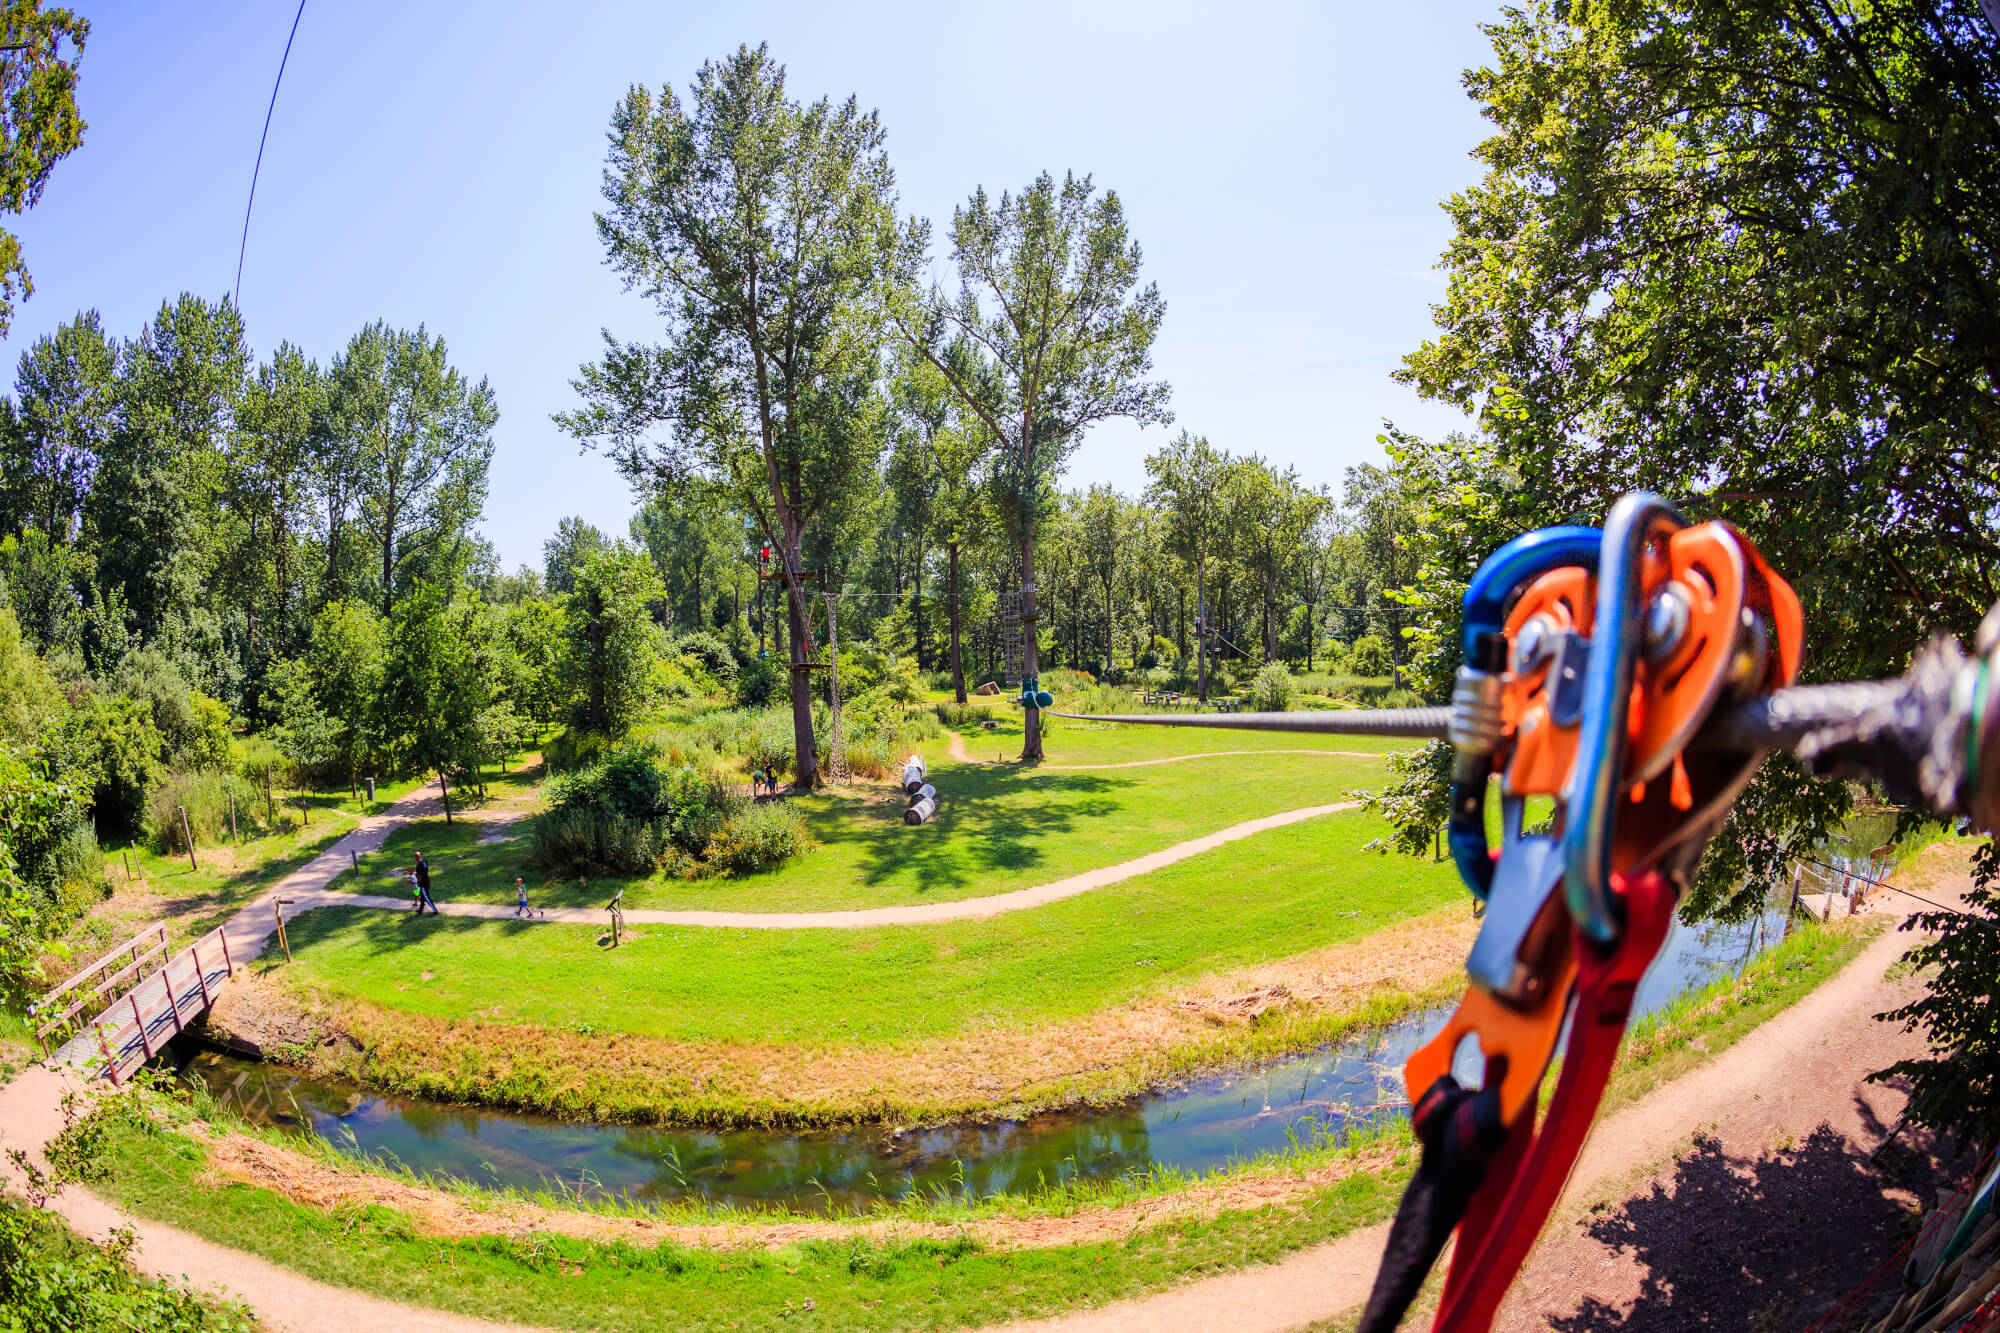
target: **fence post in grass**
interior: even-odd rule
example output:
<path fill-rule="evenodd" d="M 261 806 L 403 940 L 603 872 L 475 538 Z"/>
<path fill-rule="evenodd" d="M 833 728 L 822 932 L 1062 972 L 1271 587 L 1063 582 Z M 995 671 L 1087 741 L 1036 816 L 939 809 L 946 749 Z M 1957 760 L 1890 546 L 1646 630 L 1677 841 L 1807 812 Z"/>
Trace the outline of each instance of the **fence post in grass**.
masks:
<path fill-rule="evenodd" d="M 130 863 L 129 856 L 129 849 L 121 853 L 128 882 L 132 880 L 134 876 Z"/>
<path fill-rule="evenodd" d="M 198 863 L 196 859 L 195 848 L 188 817 L 184 806 L 177 806 L 190 860 L 191 868 L 198 871 Z"/>
<path fill-rule="evenodd" d="M 233 791 L 228 794 L 228 801 L 230 828 L 230 835 L 232 842 L 240 841 L 236 816 L 236 810 Z"/>
<path fill-rule="evenodd" d="M 283 951 L 288 962 L 292 962 L 292 955 L 289 945 L 282 909 L 294 900 L 283 898 L 276 898 L 273 903 L 276 920 L 276 932 Z"/>

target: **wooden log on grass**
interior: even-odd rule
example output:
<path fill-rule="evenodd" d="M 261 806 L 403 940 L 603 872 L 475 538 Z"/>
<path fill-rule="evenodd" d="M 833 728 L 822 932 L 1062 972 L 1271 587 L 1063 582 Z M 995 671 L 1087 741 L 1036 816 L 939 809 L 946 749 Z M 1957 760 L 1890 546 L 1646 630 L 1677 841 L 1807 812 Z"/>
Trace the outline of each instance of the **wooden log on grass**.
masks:
<path fill-rule="evenodd" d="M 937 795 L 935 787 L 929 783 L 925 783 L 916 791 L 908 794 L 910 803 L 914 804 L 922 800 L 929 799 L 934 801 Z"/>
<path fill-rule="evenodd" d="M 914 795 L 926 782 L 926 766 L 921 756 L 913 754 L 907 758 L 901 781 L 901 785 L 906 795 Z"/>
<path fill-rule="evenodd" d="M 932 795 L 918 800 L 907 809 L 904 815 L 906 825 L 919 825 L 927 822 L 935 815 L 937 808 L 936 797 Z"/>

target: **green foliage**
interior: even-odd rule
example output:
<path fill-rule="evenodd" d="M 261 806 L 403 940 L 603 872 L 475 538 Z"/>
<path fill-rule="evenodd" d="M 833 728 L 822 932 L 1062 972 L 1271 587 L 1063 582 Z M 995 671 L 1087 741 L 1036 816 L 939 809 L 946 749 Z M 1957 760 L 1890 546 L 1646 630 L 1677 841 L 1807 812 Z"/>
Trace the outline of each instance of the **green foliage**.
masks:
<path fill-rule="evenodd" d="M 1297 688 L 1289 670 L 1281 661 L 1270 661 L 1251 680 L 1245 691 L 1248 701 L 1258 711 L 1287 711 L 1290 707 Z"/>
<path fill-rule="evenodd" d="M 1381 677 L 1390 674 L 1391 662 L 1388 645 L 1380 635 L 1368 634 L 1358 637 L 1352 644 L 1342 663 L 1348 675 L 1364 677 Z"/>
<path fill-rule="evenodd" d="M 35 748 L 62 726 L 66 701 L 43 663 L 25 646 L 13 610 L 0 606 L 0 743 L 23 751 Z"/>
<path fill-rule="evenodd" d="M 1930 983 L 1914 1000 L 1878 1017 L 1923 1034 L 1930 1051 L 1924 1056 L 1902 1060 L 1870 1076 L 1871 1081 L 1907 1080 L 1911 1090 L 1907 1108 L 1911 1122 L 1980 1151 L 2000 1140 L 2000 1027 L 1993 1018 L 1993 997 L 2000 992 L 2000 850 L 1990 837 L 1974 854 L 1974 886 L 1964 897 L 1963 910 L 1919 910 L 1902 927 L 1929 935 L 1903 955 L 1905 968 L 1930 972 Z"/>
<path fill-rule="evenodd" d="M 11 606 L 28 641 L 44 654 L 60 650 L 78 651 L 82 646 L 83 614 L 77 603 L 78 590 L 87 581 L 88 563 L 78 548 L 53 541 L 43 532 L 34 529 L 0 537 L 0 605 Z"/>
<path fill-rule="evenodd" d="M 946 702 L 933 705 L 933 714 L 942 725 L 950 727 L 976 725 L 991 714 L 990 707 L 974 703 L 959 704 L 955 702 Z"/>
<path fill-rule="evenodd" d="M 399 750 L 424 768 L 462 775 L 481 759 L 480 714 L 491 703 L 488 674 L 484 669 L 480 609 L 469 597 L 453 597 L 452 590 L 422 583 L 398 606 L 389 631 L 382 691 L 378 709 L 385 736 L 394 739 Z"/>
<path fill-rule="evenodd" d="M 80 804 L 69 787 L 43 778 L 0 746 L 0 1004 L 18 1005 L 40 979 L 39 960 L 46 942 L 66 927 L 86 902 L 88 891 L 94 889 L 95 851 Z"/>
<path fill-rule="evenodd" d="M 0 170 L 0 209 L 18 214 L 38 202 L 56 163 L 80 146 L 86 126 L 75 100 L 79 61 L 90 30 L 89 20 L 63 7 L 43 8 L 39 0 L 12 0 L 0 14 L 0 43 L 18 48 L 0 79 L 0 144 L 4 144 L 4 168 Z M 24 298 L 33 290 L 17 236 L 0 230 L 0 335 L 9 327 L 17 294 Z M 73 48 L 66 59 L 60 50 L 65 39 Z"/>
<path fill-rule="evenodd" d="M 530 860 L 541 869 L 557 875 L 650 874 L 665 860 L 685 864 L 697 874 L 755 867 L 785 845 L 778 823 L 753 821 L 732 833 L 747 804 L 710 775 L 690 765 L 665 765 L 650 747 L 627 746 L 586 768 L 558 775 L 548 784 L 548 811 L 535 822 Z M 795 841 L 794 851 L 808 844 Z"/>
<path fill-rule="evenodd" d="M 737 676 L 734 692 L 737 705 L 741 708 L 752 709 L 762 708 L 776 699 L 784 696 L 782 673 L 768 658 L 753 658 L 744 663 Z"/>
<path fill-rule="evenodd" d="M 588 551 L 575 573 L 575 587 L 564 605 L 564 636 L 563 677 L 574 698 L 578 725 L 610 736 L 624 733 L 647 703 L 651 667 L 662 647 L 662 636 L 652 619 L 651 607 L 663 594 L 654 568 L 643 554 L 624 543 Z"/>
<path fill-rule="evenodd" d="M 207 771 L 169 773 L 148 792 L 145 828 L 156 849 L 164 854 L 185 854 L 187 849 L 180 822 L 180 811 L 184 809 L 198 845 L 214 845 L 227 837 L 232 797 L 242 821 L 247 824 L 255 807 L 261 803 L 261 794 L 238 774 Z"/>
<path fill-rule="evenodd" d="M 555 533 L 543 543 L 545 585 L 551 594 L 566 595 L 576 591 L 578 577 L 588 557 L 610 548 L 611 539 L 602 531 L 579 517 L 565 517 L 559 521 Z"/>
<path fill-rule="evenodd" d="M 736 873 L 750 873 L 775 867 L 817 845 L 803 814 L 789 803 L 767 802 L 738 809 L 728 820 L 707 853 L 711 865 Z"/>
<path fill-rule="evenodd" d="M 98 833 L 106 838 L 135 837 L 142 829 L 148 794 L 165 770 L 160 756 L 167 747 L 154 721 L 155 709 L 145 700 L 92 692 L 82 699 L 71 716 L 71 751 L 79 784 L 88 780 Z"/>

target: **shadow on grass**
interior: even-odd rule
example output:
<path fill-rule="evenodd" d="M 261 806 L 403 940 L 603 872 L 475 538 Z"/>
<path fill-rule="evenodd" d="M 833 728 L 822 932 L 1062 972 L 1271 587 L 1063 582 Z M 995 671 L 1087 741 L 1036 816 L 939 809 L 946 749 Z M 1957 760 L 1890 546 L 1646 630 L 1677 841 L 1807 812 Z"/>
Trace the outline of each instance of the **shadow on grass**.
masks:
<path fill-rule="evenodd" d="M 958 765 L 938 774 L 940 813 L 931 823 L 908 827 L 901 822 L 904 803 L 899 794 L 850 798 L 812 822 L 815 835 L 830 846 L 858 843 L 858 862 L 864 882 L 874 885 L 899 875 L 915 874 L 918 892 L 962 888 L 990 872 L 1025 870 L 1048 859 L 1042 840 L 1075 832 L 1087 821 L 1115 814 L 1124 806 L 1116 794 L 1137 784 L 1131 780 L 1082 774 L 1038 777 L 1030 789 L 1018 770 Z M 879 807 L 879 818 L 865 818 L 868 806 Z"/>
<path fill-rule="evenodd" d="M 1628 1256 L 1642 1270 L 1639 1295 L 1628 1310 L 1591 1296 L 1547 1324 L 1559 1333 L 1704 1328 L 1801 1329 L 1816 1323 L 1908 1239 L 1913 1215 L 1893 1194 L 1908 1191 L 1929 1199 L 1949 1175 L 1926 1148 L 1892 1147 L 1873 1162 L 1823 1122 L 1799 1143 L 1788 1142 L 1754 1157 L 1731 1157 L 1705 1132 L 1676 1164 L 1670 1181 L 1601 1214 L 1583 1232 L 1610 1253 L 1585 1257 L 1576 1266 L 1581 1272 L 1611 1266 L 1613 1256 Z M 1864 1103 L 1858 1103 L 1867 1140 L 1878 1141 L 1887 1132 Z M 1901 1288 L 1894 1278 L 1877 1295 L 1885 1305 Z"/>
<path fill-rule="evenodd" d="M 390 955 L 440 936 L 450 939 L 467 936 L 479 931 L 498 929 L 503 936 L 515 938 L 536 927 L 533 921 L 418 914 L 408 909 L 387 910 L 337 905 L 318 907 L 287 920 L 287 931 L 295 953 L 330 940 L 372 958 Z M 274 958 L 267 952 L 258 965 L 261 973 L 286 965 L 281 954 Z"/>

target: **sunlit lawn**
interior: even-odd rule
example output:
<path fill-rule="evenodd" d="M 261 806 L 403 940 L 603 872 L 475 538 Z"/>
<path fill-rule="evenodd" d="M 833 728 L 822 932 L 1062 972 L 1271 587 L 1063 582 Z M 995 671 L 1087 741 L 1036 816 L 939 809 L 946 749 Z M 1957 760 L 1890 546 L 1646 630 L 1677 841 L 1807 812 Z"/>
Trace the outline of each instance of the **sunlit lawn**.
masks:
<path fill-rule="evenodd" d="M 482 1016 L 557 1028 L 579 1025 L 688 1039 L 897 1041 L 998 1024 L 1027 1024 L 1094 1010 L 1226 968 L 1294 954 L 1354 937 L 1463 898 L 1450 866 L 1361 850 L 1383 827 L 1378 817 L 1352 810 L 1272 830 L 1139 877 L 1050 905 L 989 919 L 920 926 L 782 931 L 638 926 L 621 949 L 604 948 L 599 927 L 322 909 L 301 917 L 290 933 L 297 960 L 282 975 L 333 993 L 442 1017 Z"/>
<path fill-rule="evenodd" d="M 366 892 L 402 894 L 396 873 L 421 847 L 432 864 L 435 895 L 445 900 L 511 903 L 515 875 L 527 878 L 535 903 L 545 906 L 600 906 L 622 886 L 626 907 L 764 911 L 832 910 L 962 899 L 1029 887 L 1131 859 L 1241 822 L 1300 807 L 1346 800 L 1356 788 L 1380 788 L 1387 770 L 1374 754 L 1393 747 L 1379 740 L 1134 728 L 1096 728 L 1059 723 L 1043 766 L 953 762 L 942 740 L 926 745 L 931 777 L 940 794 L 941 814 L 933 823 L 912 827 L 901 822 L 906 800 L 888 783 L 862 783 L 793 799 L 822 845 L 773 871 L 725 879 L 549 880 L 528 866 L 529 825 L 516 825 L 513 841 L 479 846 L 473 823 L 448 828 L 436 817 L 400 831 L 337 886 Z M 972 758 L 1020 754 L 1018 713 L 999 729 L 959 728 Z M 1115 764 L 1236 748 L 1260 753 L 1099 771 L 1065 769 L 1063 765 Z M 1354 755 L 1264 753 L 1292 748 Z"/>

